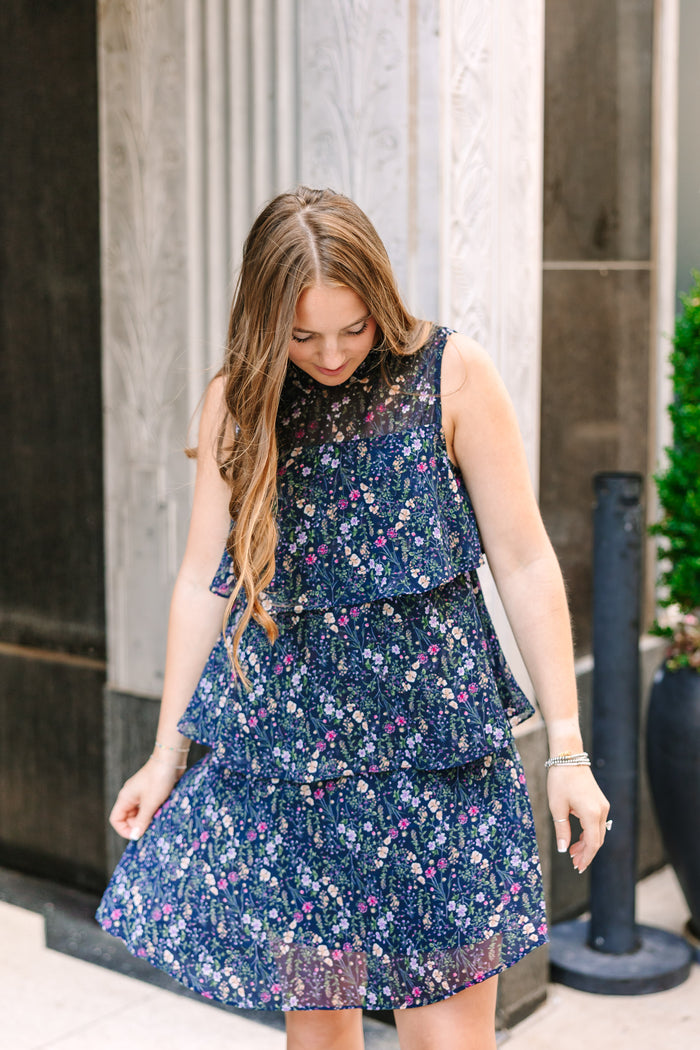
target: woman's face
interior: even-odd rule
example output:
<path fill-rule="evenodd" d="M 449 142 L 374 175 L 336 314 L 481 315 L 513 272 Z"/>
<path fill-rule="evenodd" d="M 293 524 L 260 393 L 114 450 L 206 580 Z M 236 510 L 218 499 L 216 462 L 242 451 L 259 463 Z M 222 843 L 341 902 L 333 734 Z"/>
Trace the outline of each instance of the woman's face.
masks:
<path fill-rule="evenodd" d="M 289 358 L 295 365 L 321 383 L 330 386 L 338 385 L 348 379 L 372 349 L 377 327 L 365 304 L 354 291 L 346 287 L 320 284 L 309 287 L 299 297 L 296 308 L 292 338 L 289 345 Z"/>

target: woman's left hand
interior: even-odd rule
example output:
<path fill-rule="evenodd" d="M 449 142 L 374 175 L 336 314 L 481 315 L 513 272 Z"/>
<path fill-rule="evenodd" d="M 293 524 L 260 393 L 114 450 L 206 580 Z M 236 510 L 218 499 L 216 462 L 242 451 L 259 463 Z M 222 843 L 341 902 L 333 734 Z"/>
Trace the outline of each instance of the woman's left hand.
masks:
<path fill-rule="evenodd" d="M 598 786 L 589 766 L 551 766 L 548 772 L 547 789 L 549 805 L 553 820 L 558 852 L 569 852 L 575 869 L 580 873 L 587 869 L 604 840 L 606 832 L 606 822 L 610 807 L 606 798 Z M 580 837 L 571 845 L 570 815 L 577 817 L 582 829 Z"/>

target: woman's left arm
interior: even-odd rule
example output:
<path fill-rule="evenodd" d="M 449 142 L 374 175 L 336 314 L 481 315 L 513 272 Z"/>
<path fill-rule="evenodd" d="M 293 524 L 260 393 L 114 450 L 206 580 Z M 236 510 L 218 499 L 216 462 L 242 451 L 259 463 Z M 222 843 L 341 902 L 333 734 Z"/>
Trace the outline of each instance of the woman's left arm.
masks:
<path fill-rule="evenodd" d="M 461 471 L 474 508 L 488 562 L 536 694 L 548 733 L 550 754 L 582 751 L 571 628 L 565 589 L 559 565 L 540 516 L 512 403 L 488 354 L 473 341 L 456 334 L 449 339 L 443 356 L 442 387 L 443 419 L 448 452 Z M 554 766 L 548 771 L 548 796 L 559 852 L 569 851 L 575 868 L 580 872 L 586 869 L 603 841 L 609 806 L 587 766 Z M 570 846 L 569 814 L 578 817 L 583 831 L 579 840 Z"/>

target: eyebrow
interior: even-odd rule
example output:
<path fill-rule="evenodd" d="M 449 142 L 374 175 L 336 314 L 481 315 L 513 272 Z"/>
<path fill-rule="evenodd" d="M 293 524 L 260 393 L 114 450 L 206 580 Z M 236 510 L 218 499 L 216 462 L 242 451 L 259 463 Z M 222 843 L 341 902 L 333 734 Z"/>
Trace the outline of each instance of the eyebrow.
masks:
<path fill-rule="evenodd" d="M 371 317 L 371 311 L 362 317 L 344 327 L 341 331 L 345 331 L 367 320 Z M 303 333 L 309 335 L 318 335 L 319 333 L 296 326 L 295 325 L 291 331 Z"/>

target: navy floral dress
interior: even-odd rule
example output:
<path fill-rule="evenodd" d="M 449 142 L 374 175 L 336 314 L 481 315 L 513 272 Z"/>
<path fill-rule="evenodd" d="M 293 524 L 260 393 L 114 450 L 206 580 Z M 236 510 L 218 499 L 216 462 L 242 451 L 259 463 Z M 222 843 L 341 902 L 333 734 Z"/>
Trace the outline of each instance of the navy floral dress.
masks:
<path fill-rule="evenodd" d="M 450 330 L 436 326 L 417 354 L 384 359 L 374 351 L 341 386 L 325 387 L 290 363 L 278 414 L 279 474 L 277 571 L 264 600 L 280 630 L 273 646 L 255 622 L 242 637 L 239 659 L 253 687 L 248 691 L 232 676 L 229 652 L 238 610 L 213 650 L 178 729 L 212 750 L 179 781 L 140 841 L 128 844 L 98 910 L 98 922 L 136 953 L 206 997 L 242 1007 L 283 1010 L 360 1007 L 386 1009 L 427 1005 L 499 972 L 546 940 L 545 910 L 532 814 L 510 726 L 533 712 L 506 664 L 482 595 L 477 569 L 483 558 L 476 520 L 459 471 L 448 459 L 441 421 L 440 376 L 442 353 Z M 230 595 L 234 578 L 226 551 L 211 587 L 216 594 Z"/>

